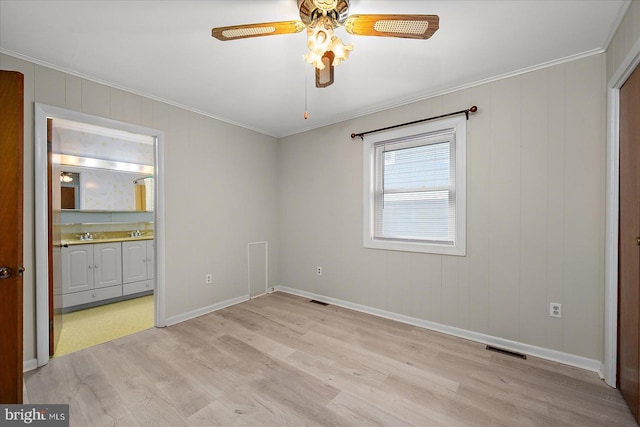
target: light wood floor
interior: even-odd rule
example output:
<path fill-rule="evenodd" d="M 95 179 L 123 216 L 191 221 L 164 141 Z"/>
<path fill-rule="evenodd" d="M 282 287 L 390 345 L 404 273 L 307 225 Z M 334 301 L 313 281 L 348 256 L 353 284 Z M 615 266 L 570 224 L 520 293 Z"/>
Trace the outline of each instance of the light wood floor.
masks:
<path fill-rule="evenodd" d="M 246 425 L 251 426 L 362 426 L 366 425 L 469 426 L 565 425 L 570 426 L 615 426 L 636 425 L 618 391 L 605 385 L 594 373 L 530 357 L 526 360 L 486 351 L 484 345 L 333 306 L 321 306 L 284 293 L 275 293 L 167 328 L 155 328 L 51 360 L 48 365 L 24 376 L 29 403 L 70 403 L 71 425 L 176 426 Z"/>

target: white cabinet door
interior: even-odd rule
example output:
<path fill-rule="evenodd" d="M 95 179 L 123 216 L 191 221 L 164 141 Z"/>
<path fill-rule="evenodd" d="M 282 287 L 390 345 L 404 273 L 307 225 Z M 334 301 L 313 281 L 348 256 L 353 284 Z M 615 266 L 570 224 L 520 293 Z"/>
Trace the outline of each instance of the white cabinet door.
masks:
<path fill-rule="evenodd" d="M 65 294 L 93 289 L 94 285 L 94 278 L 93 267 L 94 263 L 93 254 L 93 245 L 88 244 L 86 245 L 78 245 L 67 247 L 63 247 L 61 252 L 62 264 L 62 292 Z"/>
<path fill-rule="evenodd" d="M 147 257 L 146 255 L 147 262 L 147 277 L 152 280 L 155 276 L 155 240 L 147 240 Z"/>
<path fill-rule="evenodd" d="M 103 243 L 94 245 L 94 284 L 95 288 L 99 288 L 112 286 L 122 284 L 122 266 L 121 243 Z"/>
<path fill-rule="evenodd" d="M 123 283 L 128 283 L 147 279 L 147 248 L 146 241 L 132 241 L 128 242 L 122 242 L 122 267 Z"/>

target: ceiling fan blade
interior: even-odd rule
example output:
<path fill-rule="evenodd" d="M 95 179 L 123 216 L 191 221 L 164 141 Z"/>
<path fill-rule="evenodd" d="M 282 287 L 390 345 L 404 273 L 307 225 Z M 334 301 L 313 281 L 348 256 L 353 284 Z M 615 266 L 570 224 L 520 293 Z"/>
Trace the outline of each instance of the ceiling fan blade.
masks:
<path fill-rule="evenodd" d="M 417 39 L 428 39 L 436 32 L 439 27 L 439 17 L 435 15 L 387 14 L 373 14 L 371 15 L 353 15 L 348 18 L 344 25 L 346 31 L 351 34 L 357 35 L 408 38 Z"/>
<path fill-rule="evenodd" d="M 280 34 L 286 34 L 297 33 L 301 31 L 305 28 L 304 24 L 300 21 L 283 21 L 281 22 L 276 22 L 252 24 L 241 25 L 222 27 L 217 27 L 212 29 L 212 36 L 222 41 L 226 41 L 246 38 L 266 36 Z"/>

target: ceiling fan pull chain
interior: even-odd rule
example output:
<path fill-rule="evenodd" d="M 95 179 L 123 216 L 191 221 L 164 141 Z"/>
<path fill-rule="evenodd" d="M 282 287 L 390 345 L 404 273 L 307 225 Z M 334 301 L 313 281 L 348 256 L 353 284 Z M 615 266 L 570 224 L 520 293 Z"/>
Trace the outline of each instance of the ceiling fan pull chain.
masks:
<path fill-rule="evenodd" d="M 304 119 L 307 120 L 308 118 L 308 84 L 307 77 L 306 64 L 304 68 L 304 110 L 305 108 L 304 115 Z"/>

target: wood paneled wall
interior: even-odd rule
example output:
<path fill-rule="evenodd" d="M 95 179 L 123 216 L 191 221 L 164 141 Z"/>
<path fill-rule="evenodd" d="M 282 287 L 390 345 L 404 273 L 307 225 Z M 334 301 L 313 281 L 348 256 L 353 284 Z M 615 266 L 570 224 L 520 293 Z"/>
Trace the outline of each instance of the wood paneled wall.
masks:
<path fill-rule="evenodd" d="M 268 241 L 273 248 L 277 248 L 277 139 L 135 94 L 84 79 L 6 55 L 0 55 L 0 69 L 17 70 L 25 74 L 25 205 L 24 220 L 25 248 L 24 349 L 25 361 L 35 357 L 34 209 L 33 101 L 162 130 L 165 134 L 166 272 L 166 317 L 183 315 L 248 293 L 247 242 Z M 270 252 L 270 281 L 276 282 L 277 273 L 276 250 Z M 214 275 L 216 286 L 204 284 L 207 272 Z"/>
<path fill-rule="evenodd" d="M 624 61 L 634 45 L 640 38 L 640 0 L 632 0 L 618 28 L 607 49 L 607 82 L 612 78 Z"/>
<path fill-rule="evenodd" d="M 268 240 L 270 249 L 270 285 L 279 284 L 402 314 L 602 361 L 603 329 L 605 102 L 605 55 L 594 56 L 464 90 L 275 141 L 273 138 L 182 110 L 163 103 L 10 57 L 1 55 L 0 67 L 25 73 L 25 188 L 33 189 L 33 121 L 31 100 L 161 129 L 166 136 L 167 315 L 175 316 L 247 293 L 246 242 Z M 362 174 L 361 145 L 348 137 L 354 132 L 457 110 L 476 104 L 481 110 L 469 121 L 468 150 L 467 257 L 452 257 L 362 249 Z M 31 189 L 25 197 L 25 360 L 35 356 L 33 265 L 33 194 Z M 563 303 L 563 319 L 548 318 L 548 302 Z M 204 275 L 211 271 L 220 287 L 204 285 Z M 315 275 L 315 266 L 323 265 L 323 276 Z"/>
<path fill-rule="evenodd" d="M 605 129 L 605 56 L 600 54 L 452 93 L 280 140 L 279 163 L 281 244 L 280 271 L 281 285 L 396 313 L 602 361 L 603 344 Z M 374 250 L 362 248 L 362 144 L 349 138 L 352 133 L 464 109 L 475 104 L 480 110 L 468 121 L 467 230 L 467 257 L 459 257 Z M 549 302 L 563 303 L 563 318 L 549 318 Z M 323 266 L 323 276 L 315 276 L 315 266 Z"/>

